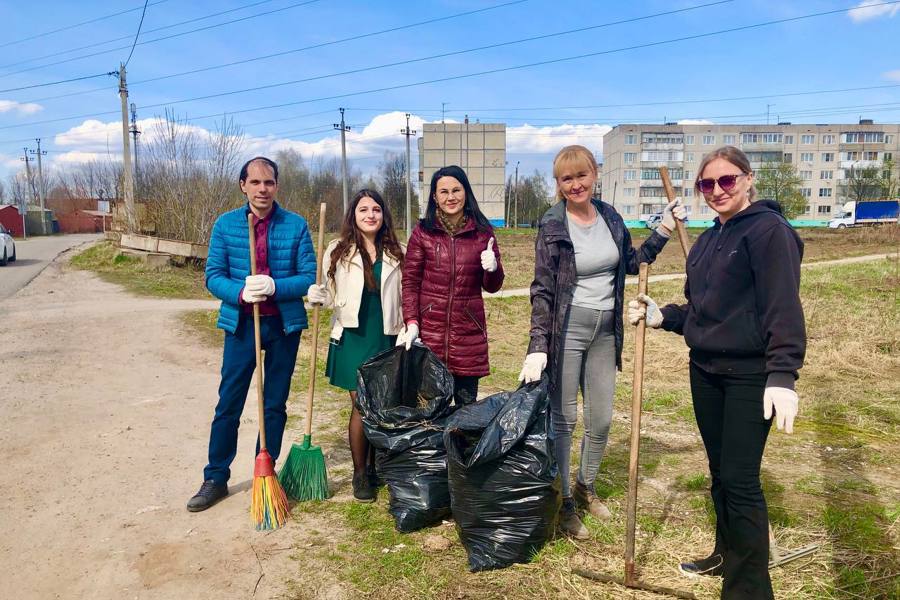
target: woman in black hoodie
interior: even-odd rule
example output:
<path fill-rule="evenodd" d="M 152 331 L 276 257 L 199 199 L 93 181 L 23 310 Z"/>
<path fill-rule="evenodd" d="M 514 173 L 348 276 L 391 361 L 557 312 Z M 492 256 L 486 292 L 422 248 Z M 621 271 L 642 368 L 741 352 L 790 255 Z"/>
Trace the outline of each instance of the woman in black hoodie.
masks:
<path fill-rule="evenodd" d="M 694 186 L 717 215 L 714 225 L 698 238 L 687 259 L 686 304 L 670 304 L 660 309 L 650 296 L 643 295 L 629 303 L 628 318 L 633 325 L 645 317 L 649 326 L 683 334 L 690 349 L 690 375 L 694 412 L 707 454 L 712 479 L 711 492 L 717 518 L 715 547 L 709 557 L 681 563 L 681 571 L 690 575 L 723 576 L 722 599 L 774 599 L 768 571 L 768 515 L 759 477 L 761 459 L 774 414 L 778 429 L 791 433 L 799 401 L 793 386 L 804 360 L 806 337 L 799 288 L 803 243 L 784 217 L 777 202 L 755 199 L 754 176 L 746 155 L 734 146 L 724 146 L 703 157 Z"/>

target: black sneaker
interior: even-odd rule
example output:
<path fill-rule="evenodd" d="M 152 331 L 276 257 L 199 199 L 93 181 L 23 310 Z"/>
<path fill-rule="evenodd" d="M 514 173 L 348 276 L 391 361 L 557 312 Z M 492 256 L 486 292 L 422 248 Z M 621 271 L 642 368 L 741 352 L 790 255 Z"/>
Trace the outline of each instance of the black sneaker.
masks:
<path fill-rule="evenodd" d="M 371 484 L 367 472 L 354 475 L 352 481 L 353 494 L 355 499 L 360 502 L 374 502 L 376 498 L 376 493 Z"/>
<path fill-rule="evenodd" d="M 199 512 L 207 509 L 228 495 L 228 489 L 226 484 L 217 484 L 213 479 L 204 481 L 199 490 L 187 503 L 187 510 L 191 512 Z"/>
<path fill-rule="evenodd" d="M 679 564 L 679 571 L 685 575 L 691 577 L 705 576 L 716 577 L 721 577 L 724 572 L 724 560 L 721 554 L 716 553 L 708 557 Z"/>
<path fill-rule="evenodd" d="M 376 489 L 383 486 L 383 482 L 379 476 L 375 467 L 371 465 L 367 468 L 366 473 L 371 487 Z"/>

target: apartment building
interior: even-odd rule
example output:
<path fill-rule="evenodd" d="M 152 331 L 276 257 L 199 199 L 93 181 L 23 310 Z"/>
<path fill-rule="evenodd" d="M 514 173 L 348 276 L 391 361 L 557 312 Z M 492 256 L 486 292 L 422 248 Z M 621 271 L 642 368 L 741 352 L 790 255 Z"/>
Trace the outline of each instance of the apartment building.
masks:
<path fill-rule="evenodd" d="M 614 205 L 626 221 L 639 221 L 661 210 L 665 203 L 665 196 L 658 170 L 659 166 L 667 166 L 676 193 L 684 199 L 692 222 L 710 221 L 715 215 L 692 187 L 699 162 L 706 153 L 722 145 L 734 145 L 746 152 L 754 170 L 769 162 L 785 161 L 794 165 L 802 182 L 802 193 L 808 200 L 805 212 L 795 219 L 795 223 L 807 225 L 823 224 L 839 211 L 841 205 L 852 198 L 846 184 L 850 169 L 884 165 L 887 160 L 892 162 L 896 173 L 900 156 L 900 124 L 877 124 L 862 118 L 857 124 L 835 124 L 799 125 L 780 123 L 776 125 L 636 124 L 618 125 L 605 135 L 601 184 L 603 199 Z"/>
<path fill-rule="evenodd" d="M 505 207 L 506 125 L 501 123 L 423 123 L 422 137 L 418 138 L 419 164 L 418 182 L 419 186 L 420 209 L 423 214 L 428 197 L 431 178 L 435 171 L 443 166 L 457 165 L 465 170 L 480 208 L 494 226 L 505 226 Z"/>

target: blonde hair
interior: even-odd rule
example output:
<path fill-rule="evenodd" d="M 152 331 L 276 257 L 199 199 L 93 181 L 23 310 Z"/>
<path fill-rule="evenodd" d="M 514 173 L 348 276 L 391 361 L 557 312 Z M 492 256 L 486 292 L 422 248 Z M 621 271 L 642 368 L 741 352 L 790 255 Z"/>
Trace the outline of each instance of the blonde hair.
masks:
<path fill-rule="evenodd" d="M 694 182 L 694 188 L 700 193 L 699 186 L 699 182 L 707 165 L 714 160 L 721 158 L 732 164 L 740 169 L 742 173 L 749 175 L 753 173 L 749 159 L 743 151 L 731 145 L 727 145 L 718 148 L 705 155 L 700 162 Z M 753 183 L 749 189 L 749 199 L 751 203 L 756 199 L 757 191 Z"/>
<path fill-rule="evenodd" d="M 569 169 L 578 170 L 585 167 L 592 172 L 595 177 L 599 174 L 596 160 L 592 152 L 582 145 L 569 145 L 561 149 L 553 160 L 553 176 L 557 181 L 557 199 L 563 199 L 563 195 L 559 187 L 558 179 L 564 170 Z"/>

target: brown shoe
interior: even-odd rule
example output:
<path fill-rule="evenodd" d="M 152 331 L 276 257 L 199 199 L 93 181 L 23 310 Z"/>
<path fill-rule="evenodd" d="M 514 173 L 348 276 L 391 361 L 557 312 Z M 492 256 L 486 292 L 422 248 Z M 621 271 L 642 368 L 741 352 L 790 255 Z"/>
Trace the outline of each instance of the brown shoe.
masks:
<path fill-rule="evenodd" d="M 595 493 L 579 482 L 576 481 L 574 489 L 574 500 L 579 509 L 584 510 L 593 517 L 600 520 L 607 520 L 611 518 L 611 512 L 603 503 Z"/>
<path fill-rule="evenodd" d="M 564 498 L 559 517 L 559 529 L 564 533 L 569 536 L 579 540 L 585 540 L 590 538 L 590 533 L 576 513 L 574 501 L 570 498 Z"/>

